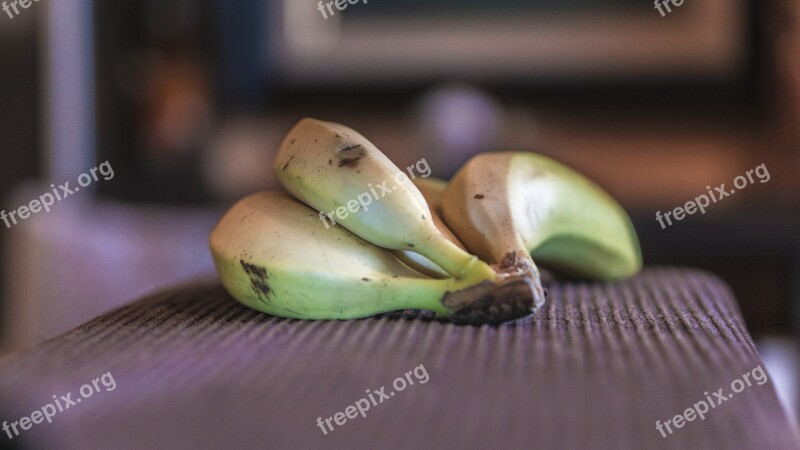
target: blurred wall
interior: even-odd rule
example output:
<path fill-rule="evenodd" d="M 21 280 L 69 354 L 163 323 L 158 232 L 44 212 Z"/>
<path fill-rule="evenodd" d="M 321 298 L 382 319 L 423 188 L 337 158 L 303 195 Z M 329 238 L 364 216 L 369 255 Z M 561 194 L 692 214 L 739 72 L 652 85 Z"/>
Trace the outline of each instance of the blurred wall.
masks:
<path fill-rule="evenodd" d="M 4 16 L 0 22 L 0 91 L 2 95 L 0 102 L 0 209 L 11 209 L 17 206 L 10 203 L 10 190 L 23 180 L 37 176 L 40 172 L 40 102 L 39 90 L 41 81 L 40 74 L 40 52 L 38 35 L 35 28 L 40 14 L 32 7 L 29 11 L 11 20 Z M 0 222 L 0 249 L 5 256 L 7 251 L 9 230 Z M 0 315 L 5 314 L 7 302 L 3 295 L 8 280 L 0 277 Z M 6 257 L 0 259 L 0 274 L 6 274 Z M 2 327 L 2 317 L 0 317 L 0 336 L 4 335 Z"/>

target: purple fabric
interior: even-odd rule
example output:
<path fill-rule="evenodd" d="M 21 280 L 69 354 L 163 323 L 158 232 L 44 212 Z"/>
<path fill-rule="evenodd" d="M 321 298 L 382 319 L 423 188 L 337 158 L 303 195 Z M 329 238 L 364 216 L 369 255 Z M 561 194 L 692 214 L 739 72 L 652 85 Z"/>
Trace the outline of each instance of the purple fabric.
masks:
<path fill-rule="evenodd" d="M 14 421 L 51 401 L 54 394 L 77 393 L 82 386 L 110 371 L 117 388 L 98 392 L 10 441 L 0 433 L 0 447 L 10 443 L 30 448 L 88 449 L 323 448 L 612 448 L 616 449 L 697 448 L 785 449 L 798 447 L 771 384 L 753 385 L 663 438 L 655 424 L 671 419 L 721 387 L 728 393 L 732 381 L 762 364 L 729 290 L 716 278 L 695 270 L 649 269 L 631 280 L 613 283 L 552 284 L 547 304 L 533 317 L 497 327 L 456 326 L 416 312 L 403 312 L 365 320 L 312 322 L 275 318 L 241 307 L 214 282 L 195 283 L 158 294 L 96 319 L 64 335 L 0 363 L 0 420 Z M 397 377 L 417 382 L 353 418 L 324 435 L 316 420 L 331 417 L 384 386 L 387 395 Z M 421 365 L 429 378 L 423 385 L 412 371 Z"/>

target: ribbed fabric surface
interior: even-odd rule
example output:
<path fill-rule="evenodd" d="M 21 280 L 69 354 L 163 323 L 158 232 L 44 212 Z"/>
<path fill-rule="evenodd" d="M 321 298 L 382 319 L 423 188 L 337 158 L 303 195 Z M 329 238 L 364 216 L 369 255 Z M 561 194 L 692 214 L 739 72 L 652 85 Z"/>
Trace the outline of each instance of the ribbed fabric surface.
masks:
<path fill-rule="evenodd" d="M 110 371 L 117 388 L 96 393 L 10 441 L 0 429 L 0 448 L 10 443 L 25 448 L 90 449 L 407 448 L 544 449 L 787 449 L 799 447 L 780 407 L 771 382 L 749 386 L 705 414 L 663 437 L 656 427 L 721 389 L 730 395 L 732 381 L 762 364 L 729 290 L 714 277 L 693 270 L 649 269 L 633 279 L 615 283 L 567 283 L 549 286 L 550 296 L 544 307 L 531 318 L 497 327 L 455 326 L 412 311 L 353 321 L 296 321 L 272 317 L 241 307 L 215 283 L 181 287 L 140 301 L 96 319 L 75 330 L 0 363 L 0 420 L 15 421 L 68 392 L 78 398 L 80 387 Z M 317 423 L 364 399 L 369 406 L 364 418 L 359 414 L 324 434 Z M 415 381 L 400 392 L 392 385 L 397 377 Z M 379 403 L 381 386 L 388 398 Z"/>

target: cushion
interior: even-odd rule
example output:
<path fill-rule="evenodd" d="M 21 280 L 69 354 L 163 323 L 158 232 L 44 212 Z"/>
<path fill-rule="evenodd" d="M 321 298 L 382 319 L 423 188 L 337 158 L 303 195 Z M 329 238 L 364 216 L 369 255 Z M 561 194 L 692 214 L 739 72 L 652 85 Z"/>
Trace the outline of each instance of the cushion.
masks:
<path fill-rule="evenodd" d="M 798 446 L 730 290 L 711 274 L 683 268 L 650 268 L 630 280 L 608 283 L 554 283 L 545 306 L 531 317 L 499 326 L 456 326 L 427 313 L 408 311 L 349 321 L 299 321 L 268 316 L 239 305 L 216 281 L 193 282 L 146 298 L 95 319 L 59 337 L 0 362 L 0 420 L 13 422 L 66 396 L 50 423 L 33 424 L 11 439 L 0 429 L 0 447 L 9 443 L 34 448 L 194 449 L 205 448 L 699 448 L 793 448 Z"/>

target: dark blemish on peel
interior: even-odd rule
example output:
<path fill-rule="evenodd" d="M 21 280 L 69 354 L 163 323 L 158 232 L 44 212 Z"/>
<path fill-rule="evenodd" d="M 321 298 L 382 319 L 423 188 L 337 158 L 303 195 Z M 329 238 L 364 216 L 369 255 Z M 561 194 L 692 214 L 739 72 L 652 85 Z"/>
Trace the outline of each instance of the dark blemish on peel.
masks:
<path fill-rule="evenodd" d="M 344 158 L 340 160 L 338 165 L 339 167 L 348 166 L 355 166 L 358 162 L 363 156 L 359 156 L 359 157 L 348 158 Z"/>
<path fill-rule="evenodd" d="M 293 154 L 285 164 L 282 169 L 283 170 L 285 171 L 294 157 L 294 155 Z"/>
<path fill-rule="evenodd" d="M 369 278 L 365 277 L 361 279 L 363 280 L 362 281 L 368 282 L 371 281 Z"/>
<path fill-rule="evenodd" d="M 329 159 L 328 162 L 329 165 L 333 165 L 332 159 Z"/>
<path fill-rule="evenodd" d="M 355 167 L 360 159 L 366 156 L 366 150 L 360 145 L 349 145 L 336 151 L 336 156 L 338 160 L 338 167 L 348 166 L 349 167 Z"/>
<path fill-rule="evenodd" d="M 484 195 L 480 194 L 477 194 L 473 197 L 476 199 L 484 199 Z"/>
<path fill-rule="evenodd" d="M 247 275 L 250 279 L 251 283 L 251 288 L 256 294 L 260 301 L 269 304 L 268 297 L 270 293 L 270 289 L 267 283 L 268 276 L 266 268 L 256 265 L 247 263 L 243 260 L 240 260 L 240 264 Z"/>
<path fill-rule="evenodd" d="M 287 308 L 284 307 L 285 310 L 298 316 L 302 317 L 306 317 L 306 315 L 298 312 L 291 309 Z"/>
<path fill-rule="evenodd" d="M 414 248 L 415 247 L 414 244 L 410 243 L 406 243 L 407 246 L 411 248 Z"/>
<path fill-rule="evenodd" d="M 290 141 L 290 145 L 294 144 L 296 142 L 296 138 L 295 138 Z"/>
<path fill-rule="evenodd" d="M 347 152 L 356 150 L 361 148 L 363 147 L 359 144 L 355 145 L 349 145 L 338 150 L 336 151 L 339 152 Z"/>

